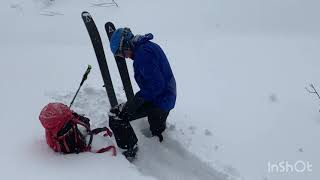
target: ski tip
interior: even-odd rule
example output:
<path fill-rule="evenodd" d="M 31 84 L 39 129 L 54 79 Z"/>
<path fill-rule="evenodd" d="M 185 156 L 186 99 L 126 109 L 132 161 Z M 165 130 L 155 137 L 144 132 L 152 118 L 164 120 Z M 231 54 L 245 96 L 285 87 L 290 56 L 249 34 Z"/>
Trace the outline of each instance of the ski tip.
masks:
<path fill-rule="evenodd" d="M 107 22 L 106 21 L 105 26 L 109 26 L 114 24 L 111 22 Z"/>
<path fill-rule="evenodd" d="M 105 25 L 105 27 L 110 27 L 114 29 L 115 29 L 115 25 L 111 22 L 107 22 Z"/>
<path fill-rule="evenodd" d="M 82 17 L 86 17 L 90 16 L 91 17 L 90 13 L 86 11 L 83 11 L 81 14 Z"/>
<path fill-rule="evenodd" d="M 85 11 L 84 10 L 81 14 L 81 16 L 85 23 L 89 23 L 89 22 L 93 21 L 93 19 L 91 15 L 89 15 L 91 14 Z"/>
<path fill-rule="evenodd" d="M 109 38 L 110 38 L 109 35 L 110 37 L 115 30 L 116 30 L 114 24 L 112 22 L 109 22 L 105 23 L 105 29 L 107 33 Z"/>

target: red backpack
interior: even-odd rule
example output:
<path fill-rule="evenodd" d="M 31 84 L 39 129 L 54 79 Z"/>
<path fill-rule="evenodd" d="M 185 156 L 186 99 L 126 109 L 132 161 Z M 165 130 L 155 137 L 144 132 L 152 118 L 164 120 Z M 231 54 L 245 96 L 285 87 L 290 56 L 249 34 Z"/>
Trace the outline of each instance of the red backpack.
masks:
<path fill-rule="evenodd" d="M 112 136 L 112 132 L 106 127 L 101 128 L 97 128 L 93 130 L 90 129 L 89 119 L 74 112 L 67 106 L 61 103 L 48 103 L 42 110 L 39 116 L 40 121 L 44 128 L 45 128 L 46 140 L 50 148 L 57 152 L 61 152 L 66 154 L 73 153 L 77 153 L 91 151 L 91 146 L 93 135 L 98 133 L 105 132 L 104 136 Z M 113 151 L 113 155 L 116 155 L 116 151 L 115 146 L 109 146 L 96 151 L 96 153 L 102 153 L 111 150 Z M 86 129 L 86 133 L 83 133 L 79 130 L 78 125 L 82 126 Z M 87 135 L 91 136 L 89 142 L 86 142 L 86 137 Z"/>

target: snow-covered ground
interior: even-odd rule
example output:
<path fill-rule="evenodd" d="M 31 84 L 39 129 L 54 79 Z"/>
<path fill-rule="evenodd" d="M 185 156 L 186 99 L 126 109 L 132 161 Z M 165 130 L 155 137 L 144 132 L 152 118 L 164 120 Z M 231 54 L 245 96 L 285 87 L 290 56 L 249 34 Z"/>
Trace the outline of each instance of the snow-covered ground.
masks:
<path fill-rule="evenodd" d="M 319 99 L 306 91 L 305 87 L 312 83 L 320 90 L 319 68 L 320 64 L 320 26 L 318 22 L 320 2 L 313 0 L 244 0 L 240 1 L 232 0 L 171 1 L 167 0 L 117 0 L 119 7 L 98 7 L 94 5 L 112 1 L 104 0 L 56 0 L 52 2 L 45 0 L 1 0 L 0 5 L 0 14 L 2 18 L 0 32 L 0 80 L 1 84 L 0 97 L 2 147 L 0 151 L 0 179 L 86 179 L 90 178 L 135 179 L 212 179 L 220 180 L 233 179 L 258 180 L 316 180 L 320 178 L 320 146 L 317 141 L 320 137 L 320 126 Z M 74 110 L 91 118 L 94 126 L 107 125 L 108 102 L 93 49 L 80 15 L 85 10 L 91 13 L 99 29 L 104 43 L 104 47 L 119 100 L 125 101 L 118 72 L 108 45 L 107 37 L 104 31 L 104 22 L 113 21 L 116 26 L 129 26 L 134 33 L 142 34 L 152 32 L 155 36 L 154 41 L 160 44 L 166 52 L 177 80 L 178 92 L 177 105 L 168 118 L 168 129 L 165 135 L 165 142 L 161 145 L 154 139 L 147 138 L 139 131 L 147 127 L 146 120 L 142 119 L 133 123 L 138 136 L 140 149 L 137 160 L 132 165 L 120 155 L 112 157 L 110 153 L 100 154 L 84 153 L 77 155 L 58 155 L 46 146 L 44 131 L 38 119 L 40 111 L 48 102 L 57 101 L 68 104 L 72 98 L 88 63 L 94 68 L 74 104 Z M 268 164 L 275 164 L 286 160 L 291 164 L 300 161 L 312 163 L 312 172 L 268 172 Z M 132 62 L 128 61 L 130 73 L 132 73 Z M 97 144 L 101 145 L 102 138 L 96 138 Z"/>

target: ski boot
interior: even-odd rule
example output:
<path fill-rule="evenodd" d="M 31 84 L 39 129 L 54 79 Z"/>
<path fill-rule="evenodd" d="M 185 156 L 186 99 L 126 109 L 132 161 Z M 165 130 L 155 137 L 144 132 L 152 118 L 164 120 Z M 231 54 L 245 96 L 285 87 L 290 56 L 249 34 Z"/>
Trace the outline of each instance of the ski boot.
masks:
<path fill-rule="evenodd" d="M 126 158 L 129 162 L 131 162 L 135 159 L 137 151 L 138 151 L 138 147 L 136 144 L 135 146 L 124 151 L 122 153 Z"/>

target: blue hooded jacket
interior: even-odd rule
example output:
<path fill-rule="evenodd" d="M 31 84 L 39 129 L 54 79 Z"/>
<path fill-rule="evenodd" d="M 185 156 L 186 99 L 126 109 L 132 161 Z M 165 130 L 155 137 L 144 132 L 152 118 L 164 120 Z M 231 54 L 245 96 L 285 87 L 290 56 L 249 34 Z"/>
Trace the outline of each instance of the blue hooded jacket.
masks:
<path fill-rule="evenodd" d="M 150 40 L 154 38 L 152 34 L 147 34 L 143 36 L 139 36 L 135 37 L 132 43 L 133 45 L 133 58 L 134 76 L 137 83 L 140 88 L 140 90 L 137 95 L 152 103 L 165 111 L 169 111 L 174 108 L 176 100 L 176 82 L 169 63 L 163 51 L 160 46 L 150 41 Z"/>

